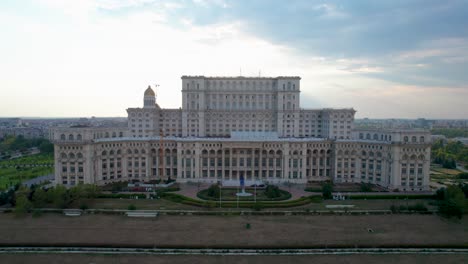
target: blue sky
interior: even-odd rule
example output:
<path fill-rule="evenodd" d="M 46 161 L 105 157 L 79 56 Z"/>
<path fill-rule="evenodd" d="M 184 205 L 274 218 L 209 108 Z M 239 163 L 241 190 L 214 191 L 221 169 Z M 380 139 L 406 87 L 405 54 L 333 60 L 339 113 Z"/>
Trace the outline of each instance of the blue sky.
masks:
<path fill-rule="evenodd" d="M 358 117 L 387 118 L 468 118 L 468 5 L 468 1 L 274 1 L 182 0 L 178 1 L 126 0 L 86 0 L 74 1 L 56 0 L 14 1 L 0 1 L 0 30 L 2 37 L 0 44 L 0 116 L 126 116 L 125 108 L 142 105 L 142 93 L 148 84 L 159 84 L 158 101 L 163 107 L 176 108 L 180 106 L 181 75 L 234 75 L 257 76 L 301 75 L 301 105 L 306 108 L 335 107 L 355 107 Z"/>

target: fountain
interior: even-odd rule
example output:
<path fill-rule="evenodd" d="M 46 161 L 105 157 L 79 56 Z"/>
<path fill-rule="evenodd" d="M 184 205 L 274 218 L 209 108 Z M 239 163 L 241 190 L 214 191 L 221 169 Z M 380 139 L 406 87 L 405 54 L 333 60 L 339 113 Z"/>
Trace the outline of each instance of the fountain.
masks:
<path fill-rule="evenodd" d="M 243 174 L 242 176 L 241 174 L 240 179 L 241 192 L 236 193 L 236 196 L 241 197 L 246 197 L 251 196 L 254 194 L 245 192 L 245 184 Z"/>

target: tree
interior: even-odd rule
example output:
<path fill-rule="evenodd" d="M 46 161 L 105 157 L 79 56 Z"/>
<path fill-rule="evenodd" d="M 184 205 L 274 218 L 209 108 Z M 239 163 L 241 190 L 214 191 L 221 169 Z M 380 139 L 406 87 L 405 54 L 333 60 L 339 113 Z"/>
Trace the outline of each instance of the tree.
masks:
<path fill-rule="evenodd" d="M 66 208 L 69 204 L 71 200 L 66 188 L 62 185 L 57 185 L 57 186 L 47 192 L 48 196 L 48 200 L 52 202 L 55 207 L 60 208 Z"/>
<path fill-rule="evenodd" d="M 214 184 L 210 186 L 207 191 L 207 194 L 209 197 L 218 198 L 220 197 L 220 187 L 216 184 Z"/>
<path fill-rule="evenodd" d="M 467 198 L 468 200 L 468 184 L 465 183 L 463 184 L 460 183 L 459 186 L 463 193 L 464 193 L 466 199 Z"/>
<path fill-rule="evenodd" d="M 332 197 L 333 187 L 331 183 L 327 182 L 322 185 L 322 195 L 324 199 L 331 199 Z"/>
<path fill-rule="evenodd" d="M 272 198 L 276 198 L 281 196 L 281 193 L 278 187 L 274 185 L 268 185 L 265 190 L 265 193 L 266 197 L 272 199 Z"/>
<path fill-rule="evenodd" d="M 461 218 L 466 205 L 465 196 L 461 188 L 455 185 L 451 185 L 445 189 L 444 196 L 444 200 L 440 202 L 439 207 L 439 212 L 443 215 L 450 217 L 455 216 Z"/>
<path fill-rule="evenodd" d="M 25 214 L 30 210 L 32 209 L 32 203 L 24 196 L 19 196 L 21 197 L 17 197 L 16 202 L 15 210 L 14 211 L 17 215 L 21 215 Z"/>
<path fill-rule="evenodd" d="M 468 172 L 462 172 L 458 174 L 457 173 L 457 177 L 460 179 L 468 179 Z"/>
<path fill-rule="evenodd" d="M 32 197 L 32 201 L 35 208 L 40 208 L 44 207 L 47 203 L 47 193 L 41 188 L 37 188 L 34 193 Z"/>
<path fill-rule="evenodd" d="M 19 194 L 16 199 L 16 203 L 14 211 L 16 215 L 23 215 L 30 211 L 31 210 L 33 206 L 31 202 L 28 199 L 26 195 L 22 194 Z"/>
<path fill-rule="evenodd" d="M 41 143 L 40 142 L 39 148 L 42 153 L 53 153 L 54 149 L 54 147 L 52 143 L 51 143 L 47 140 L 46 140 Z"/>
<path fill-rule="evenodd" d="M 360 187 L 360 191 L 363 192 L 371 192 L 372 190 L 372 185 L 369 183 L 361 183 Z"/>

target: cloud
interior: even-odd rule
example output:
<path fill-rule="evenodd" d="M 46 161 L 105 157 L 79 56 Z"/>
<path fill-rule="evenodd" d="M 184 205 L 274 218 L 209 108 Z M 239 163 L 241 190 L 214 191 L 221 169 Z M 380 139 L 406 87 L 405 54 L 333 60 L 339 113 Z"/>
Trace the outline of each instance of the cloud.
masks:
<path fill-rule="evenodd" d="M 5 41 L 0 43 L 0 54 L 2 58 L 0 86 L 6 91 L 0 105 L 2 115 L 31 115 L 31 109 L 40 109 L 41 115 L 56 116 L 89 116 L 94 115 L 125 116 L 125 107 L 141 105 L 141 95 L 148 84 L 159 83 L 158 100 L 163 107 L 180 108 L 180 75 L 238 75 L 241 69 L 243 75 L 255 76 L 300 75 L 303 107 L 353 107 L 358 110 L 358 116 L 383 117 L 467 117 L 465 102 L 468 78 L 465 72 L 468 57 L 465 23 L 464 4 L 459 2 L 444 3 L 425 1 L 391 3 L 387 2 L 295 1 L 169 1 L 129 0 L 79 1 L 41 0 L 29 4 L 17 3 L 0 11 L 0 25 Z"/>

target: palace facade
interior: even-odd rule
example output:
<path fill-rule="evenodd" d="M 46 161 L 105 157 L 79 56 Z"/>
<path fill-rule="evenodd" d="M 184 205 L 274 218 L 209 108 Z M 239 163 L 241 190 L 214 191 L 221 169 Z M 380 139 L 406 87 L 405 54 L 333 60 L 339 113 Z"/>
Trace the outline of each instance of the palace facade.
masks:
<path fill-rule="evenodd" d="M 350 108 L 334 109 L 304 109 L 300 107 L 300 77 L 283 76 L 275 77 L 224 77 L 182 76 L 182 107 L 178 109 L 162 109 L 157 103 L 155 92 L 149 86 L 144 95 L 142 108 L 128 108 L 128 128 L 73 127 L 52 129 L 49 134 L 55 145 L 55 183 L 71 186 L 81 183 L 105 184 L 118 181 L 147 181 L 172 178 L 179 182 L 222 182 L 226 184 L 236 184 L 242 175 L 247 183 L 257 181 L 268 183 L 305 183 L 309 181 L 368 182 L 393 190 L 420 191 L 429 190 L 430 135 L 428 131 L 400 130 L 366 131 L 353 129 L 355 110 Z"/>

